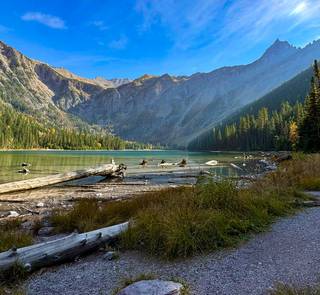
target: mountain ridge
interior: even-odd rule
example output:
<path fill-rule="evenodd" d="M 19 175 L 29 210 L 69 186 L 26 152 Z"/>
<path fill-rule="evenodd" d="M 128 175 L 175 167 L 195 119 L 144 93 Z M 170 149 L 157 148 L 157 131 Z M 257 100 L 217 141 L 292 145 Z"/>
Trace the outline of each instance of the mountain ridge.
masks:
<path fill-rule="evenodd" d="M 219 122 L 238 109 L 264 95 L 279 86 L 310 66 L 313 60 L 320 58 L 320 40 L 309 44 L 303 48 L 298 48 L 291 45 L 286 41 L 276 40 L 265 52 L 260 58 L 246 65 L 223 67 L 207 73 L 198 73 L 188 76 L 173 76 L 166 74 L 159 76 L 145 75 L 132 81 L 126 80 L 107 80 L 103 78 L 89 79 L 80 77 L 64 69 L 52 67 L 47 64 L 27 58 L 22 53 L 0 41 L 0 98 L 21 110 L 36 116 L 46 116 L 63 124 L 75 125 L 69 116 L 87 124 L 98 125 L 102 127 L 112 125 L 116 134 L 128 140 L 134 140 L 154 143 L 184 145 L 203 130 Z"/>

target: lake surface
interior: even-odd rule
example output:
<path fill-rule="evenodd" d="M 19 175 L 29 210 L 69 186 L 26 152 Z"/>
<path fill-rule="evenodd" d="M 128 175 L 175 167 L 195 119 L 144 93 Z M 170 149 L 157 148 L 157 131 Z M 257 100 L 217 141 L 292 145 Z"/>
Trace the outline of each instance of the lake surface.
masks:
<path fill-rule="evenodd" d="M 78 170 L 102 164 L 110 163 L 113 158 L 117 164 L 123 163 L 128 166 L 128 174 L 140 173 L 142 169 L 138 164 L 144 159 L 148 160 L 148 166 L 143 171 L 148 171 L 152 172 L 161 170 L 162 168 L 158 167 L 158 163 L 162 160 L 169 162 L 180 162 L 183 158 L 187 160 L 188 167 L 193 169 L 202 167 L 207 161 L 216 160 L 220 163 L 216 166 L 212 167 L 207 166 L 206 168 L 218 176 L 237 176 L 240 172 L 229 164 L 241 161 L 242 153 L 208 152 L 193 152 L 170 150 L 164 150 L 162 151 L 0 151 L 0 183 L 20 180 L 68 171 Z M 32 164 L 28 168 L 31 172 L 26 175 L 16 172 L 20 169 L 23 162 Z"/>

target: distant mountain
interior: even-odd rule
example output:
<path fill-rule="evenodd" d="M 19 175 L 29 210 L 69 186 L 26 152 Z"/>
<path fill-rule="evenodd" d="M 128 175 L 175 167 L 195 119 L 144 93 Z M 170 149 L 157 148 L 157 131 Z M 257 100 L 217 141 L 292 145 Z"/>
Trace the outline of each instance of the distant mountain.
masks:
<path fill-rule="evenodd" d="M 79 77 L 66 70 L 52 67 L 46 64 L 32 60 L 5 44 L 0 42 L 0 99 L 10 104 L 15 108 L 44 120 L 50 121 L 65 126 L 78 126 L 82 124 L 97 124 L 101 126 L 112 125 L 115 133 L 126 139 L 157 143 L 183 145 L 206 129 L 221 121 L 240 108 L 256 100 L 282 84 L 310 66 L 313 60 L 320 58 L 320 41 L 316 41 L 303 48 L 297 48 L 284 41 L 277 40 L 257 61 L 247 65 L 220 68 L 209 73 L 198 73 L 190 76 L 176 77 L 167 74 L 160 76 L 145 75 L 135 80 L 131 81 L 125 79 L 107 80 L 103 78 L 89 79 Z"/>
<path fill-rule="evenodd" d="M 313 75 L 313 68 L 311 67 L 296 76 L 257 100 L 247 105 L 229 116 L 215 126 L 204 131 L 198 136 L 192 139 L 189 143 L 188 148 L 192 150 L 220 150 L 231 149 L 235 150 L 276 149 L 290 149 L 289 134 L 288 136 L 290 120 L 298 121 L 301 118 L 302 106 L 310 89 L 310 82 Z M 268 132 L 273 132 L 277 135 L 268 134 L 267 140 L 260 134 L 266 131 L 258 128 L 255 124 L 251 123 L 251 127 L 249 128 L 250 122 L 255 118 L 257 123 L 259 116 L 264 107 L 268 112 Z M 243 128 L 240 127 L 241 120 L 245 124 L 247 129 L 252 128 L 250 136 L 239 134 Z M 229 129 L 230 135 L 225 134 Z"/>
<path fill-rule="evenodd" d="M 229 123 L 237 122 L 241 116 L 250 115 L 257 115 L 261 108 L 266 107 L 269 111 L 280 110 L 282 103 L 287 102 L 292 105 L 298 102 L 303 103 L 310 89 L 310 82 L 313 75 L 313 71 L 312 67 L 310 67 L 293 78 L 270 92 L 259 99 L 253 102 L 238 110 L 223 120 L 222 123 L 231 124 Z"/>
<path fill-rule="evenodd" d="M 315 58 L 320 58 L 320 41 L 315 42 L 302 49 L 294 47 L 287 42 L 276 40 L 272 46 L 268 48 L 261 58 L 248 65 L 221 68 L 209 73 L 198 73 L 188 77 L 174 77 L 167 74 L 157 77 L 151 77 L 140 79 L 114 89 L 106 89 L 93 98 L 77 105 L 68 111 L 77 115 L 93 123 L 102 124 L 111 123 L 118 134 L 124 138 L 181 145 L 185 143 L 207 128 L 224 119 L 238 109 L 249 103 L 254 101 L 293 77 L 310 66 Z"/>

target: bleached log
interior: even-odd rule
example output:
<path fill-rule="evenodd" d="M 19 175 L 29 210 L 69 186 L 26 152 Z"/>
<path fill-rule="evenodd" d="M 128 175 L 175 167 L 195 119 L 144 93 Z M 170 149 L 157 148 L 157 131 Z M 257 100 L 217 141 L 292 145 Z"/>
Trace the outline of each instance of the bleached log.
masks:
<path fill-rule="evenodd" d="M 102 176 L 112 175 L 119 172 L 119 167 L 113 163 L 112 164 L 108 164 L 93 168 L 58 174 L 50 175 L 42 177 L 35 178 L 19 181 L 8 183 L 0 184 L 0 194 L 32 189 L 38 188 L 63 182 L 82 178 L 95 175 L 104 175 Z"/>
<path fill-rule="evenodd" d="M 80 234 L 74 233 L 66 237 L 51 241 L 37 244 L 17 249 L 11 249 L 5 252 L 0 253 L 0 273 L 8 270 L 14 266 L 17 263 L 22 266 L 28 271 L 33 271 L 42 267 L 48 266 L 66 261 L 70 261 L 79 256 L 94 250 L 117 237 L 117 236 L 128 229 L 128 222 L 120 224 Z"/>

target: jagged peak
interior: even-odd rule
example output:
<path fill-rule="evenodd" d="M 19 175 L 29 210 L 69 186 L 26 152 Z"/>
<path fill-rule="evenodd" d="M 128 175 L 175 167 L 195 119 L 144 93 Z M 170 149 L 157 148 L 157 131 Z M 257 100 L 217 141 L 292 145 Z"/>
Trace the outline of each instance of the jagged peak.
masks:
<path fill-rule="evenodd" d="M 135 81 L 140 81 L 140 82 L 150 79 L 159 77 L 155 75 L 145 74 L 144 75 L 134 80 Z"/>
<path fill-rule="evenodd" d="M 287 41 L 283 41 L 278 38 L 277 38 L 273 44 L 266 50 L 262 57 L 266 57 L 271 56 L 278 54 L 282 52 L 286 52 L 291 51 L 289 52 L 297 51 L 298 49 Z"/>

